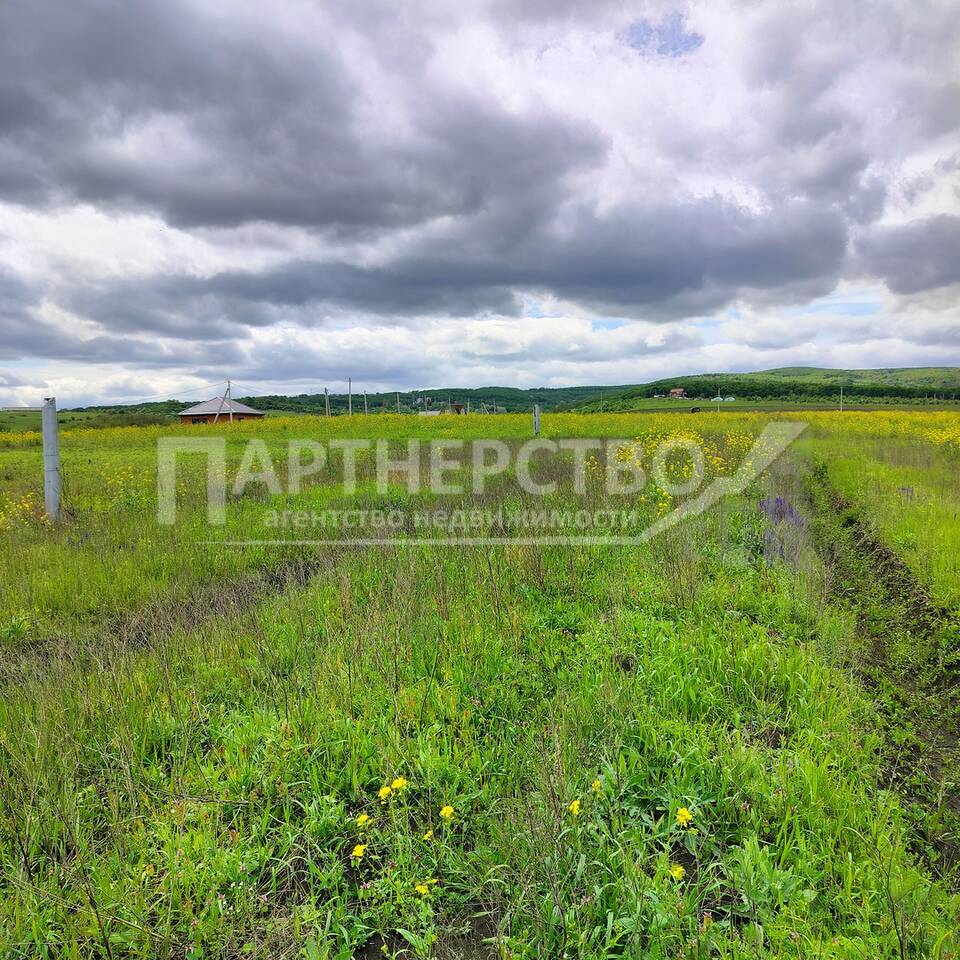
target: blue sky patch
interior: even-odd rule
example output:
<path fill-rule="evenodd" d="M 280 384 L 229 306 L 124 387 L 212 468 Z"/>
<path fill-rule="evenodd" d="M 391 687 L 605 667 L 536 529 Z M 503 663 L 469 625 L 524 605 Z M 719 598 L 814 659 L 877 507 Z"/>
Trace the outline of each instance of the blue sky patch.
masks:
<path fill-rule="evenodd" d="M 842 295 L 835 295 L 815 300 L 801 307 L 794 307 L 784 311 L 787 316 L 817 315 L 840 316 L 870 316 L 879 314 L 884 310 L 881 301 L 866 298 L 860 299 L 855 299 Z"/>
<path fill-rule="evenodd" d="M 679 12 L 673 12 L 658 22 L 643 20 L 634 21 L 626 29 L 624 39 L 627 45 L 642 53 L 666 57 L 681 57 L 699 48 L 704 43 L 704 36 L 694 31 L 687 31 L 684 15 Z"/>
<path fill-rule="evenodd" d="M 882 305 L 877 302 L 840 302 L 815 303 L 805 308 L 803 312 L 808 313 L 840 315 L 857 316 L 875 315 L 881 313 Z"/>
<path fill-rule="evenodd" d="M 546 317 L 546 315 L 539 300 L 534 297 L 527 295 L 523 295 L 523 317 L 540 318 Z"/>
<path fill-rule="evenodd" d="M 591 320 L 591 325 L 593 330 L 611 330 L 626 326 L 629 321 L 621 318 L 595 318 Z"/>

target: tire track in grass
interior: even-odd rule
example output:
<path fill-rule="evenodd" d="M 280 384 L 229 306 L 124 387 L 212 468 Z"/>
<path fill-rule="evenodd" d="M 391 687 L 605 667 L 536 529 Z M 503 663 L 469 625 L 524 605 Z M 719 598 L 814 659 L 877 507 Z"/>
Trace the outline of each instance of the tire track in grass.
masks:
<path fill-rule="evenodd" d="M 213 621 L 237 616 L 273 595 L 281 595 L 306 584 L 322 571 L 336 566 L 340 552 L 328 550 L 311 555 L 303 551 L 294 556 L 284 555 L 271 564 L 263 564 L 231 579 L 196 583 L 187 591 L 178 583 L 176 589 L 144 606 L 77 625 L 74 630 L 38 636 L 0 650 L 0 686 L 23 679 L 25 672 L 43 671 L 46 666 L 67 661 L 74 664 L 90 658 L 100 660 L 111 650 L 128 650 L 132 648 L 148 648 L 179 632 L 187 633 Z"/>
<path fill-rule="evenodd" d="M 911 845 L 937 875 L 955 889 L 960 889 L 960 615 L 936 604 L 901 558 L 880 541 L 855 506 L 832 487 L 825 464 L 817 463 L 807 483 L 814 510 L 814 543 L 829 573 L 829 593 L 855 614 L 858 634 L 866 641 L 867 655 L 856 672 L 876 702 L 883 738 L 883 761 L 887 785 L 902 796 L 911 832 Z"/>

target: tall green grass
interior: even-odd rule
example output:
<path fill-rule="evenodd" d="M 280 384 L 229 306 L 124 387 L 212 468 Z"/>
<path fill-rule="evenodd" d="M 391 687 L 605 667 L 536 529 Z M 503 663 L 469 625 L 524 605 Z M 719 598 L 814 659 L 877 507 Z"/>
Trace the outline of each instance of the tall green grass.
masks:
<path fill-rule="evenodd" d="M 951 445 L 925 443 L 909 437 L 861 437 L 854 443 L 835 430 L 827 433 L 818 433 L 808 444 L 810 454 L 826 464 L 831 482 L 842 495 L 857 508 L 876 536 L 903 559 L 939 603 L 954 610 L 960 609 L 960 450 Z"/>
<path fill-rule="evenodd" d="M 899 800 L 884 788 L 874 706 L 846 669 L 861 653 L 852 617 L 827 602 L 824 571 L 806 539 L 786 563 L 766 558 L 758 496 L 796 491 L 789 471 L 773 471 L 760 487 L 642 547 L 549 546 L 232 549 L 203 543 L 198 468 L 184 476 L 182 524 L 163 532 L 152 522 L 152 427 L 141 433 L 67 438 L 70 519 L 58 530 L 24 520 L 5 532 L 6 610 L 24 609 L 36 621 L 6 639 L 0 719 L 0 948 L 6 955 L 61 957 L 419 956 L 582 957 L 950 957 L 957 952 L 958 898 L 915 863 Z M 226 537 L 255 529 L 267 508 L 384 502 L 363 473 L 359 492 L 347 502 L 325 479 L 291 502 L 256 494 L 231 504 Z M 12 446 L 4 455 L 12 486 L 26 483 L 31 448 Z M 639 417 L 571 425 L 629 436 L 645 429 Z M 394 418 L 383 429 L 445 432 L 458 426 Z M 495 418 L 501 432 L 523 437 L 527 418 Z M 516 497 L 507 477 L 484 500 L 492 505 Z M 285 436 L 276 424 L 257 426 L 281 451 Z M 464 431 L 496 429 L 462 419 Z"/>

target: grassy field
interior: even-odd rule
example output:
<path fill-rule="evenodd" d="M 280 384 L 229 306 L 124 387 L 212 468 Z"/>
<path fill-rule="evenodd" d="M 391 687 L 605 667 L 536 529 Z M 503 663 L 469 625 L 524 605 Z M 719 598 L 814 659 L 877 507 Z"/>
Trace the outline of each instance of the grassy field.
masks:
<path fill-rule="evenodd" d="M 476 496 L 377 487 L 372 455 L 358 456 L 356 492 L 344 493 L 336 459 L 293 495 L 255 485 L 228 497 L 224 527 L 207 526 L 203 462 L 188 458 L 177 480 L 178 523 L 157 523 L 157 440 L 198 433 L 178 426 L 67 429 L 62 435 L 66 518 L 52 527 L 43 515 L 38 434 L 0 433 L 0 952 L 23 957 L 824 957 L 957 957 L 959 948 L 956 730 L 960 416 L 950 413 L 801 413 L 805 434 L 751 484 L 649 542 L 551 544 L 528 539 L 517 517 L 526 509 L 633 511 L 629 528 L 594 532 L 636 535 L 684 501 L 662 482 L 622 496 L 603 489 L 607 457 L 590 460 L 582 493 L 558 471 L 558 488 L 544 499 L 519 491 L 512 467 Z M 665 439 L 692 441 L 703 451 L 707 480 L 735 476 L 775 413 L 728 411 L 728 415 L 545 415 L 544 438 L 623 437 L 617 457 L 650 463 Z M 274 418 L 203 432 L 224 437 L 231 478 L 251 439 L 262 440 L 286 479 L 290 439 L 504 439 L 514 448 L 530 436 L 529 416 Z M 482 547 L 419 542 L 409 522 L 399 528 L 400 545 L 352 547 L 344 530 L 322 531 L 331 542 L 229 546 L 236 539 L 270 540 L 270 518 L 285 510 L 431 511 L 502 511 L 478 532 L 508 541 Z M 683 458 L 668 461 L 673 480 L 686 476 Z"/>
<path fill-rule="evenodd" d="M 0 432 L 13 432 L 36 431 L 40 429 L 41 423 L 41 415 L 39 411 L 26 411 L 14 410 L 4 411 L 0 410 Z M 58 416 L 58 421 L 62 429 L 70 429 L 78 426 L 82 426 L 84 421 L 94 419 L 99 415 L 95 413 L 82 411 L 59 411 Z"/>
<path fill-rule="evenodd" d="M 839 400 L 822 400 L 810 399 L 788 400 L 738 399 L 731 401 L 696 400 L 689 398 L 675 400 L 651 397 L 636 397 L 622 398 L 615 395 L 605 399 L 602 404 L 599 398 L 577 408 L 579 413 L 676 413 L 689 414 L 694 407 L 701 413 L 738 413 L 751 412 L 782 413 L 795 412 L 799 413 L 840 411 Z M 927 412 L 933 410 L 950 411 L 956 409 L 956 403 L 922 403 L 899 399 L 895 401 L 844 403 L 844 412 L 887 411 L 892 408 L 904 412 Z"/>

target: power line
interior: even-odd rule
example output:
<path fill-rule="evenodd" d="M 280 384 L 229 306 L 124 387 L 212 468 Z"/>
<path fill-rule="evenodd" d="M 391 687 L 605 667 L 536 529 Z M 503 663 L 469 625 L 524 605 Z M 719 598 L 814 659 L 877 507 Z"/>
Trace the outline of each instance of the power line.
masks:
<path fill-rule="evenodd" d="M 274 391 L 260 391 L 252 389 L 249 385 L 233 380 L 233 386 L 242 388 L 242 396 L 262 397 L 285 396 L 284 394 L 279 394 Z M 234 389 L 233 393 L 241 394 L 241 390 Z"/>
<path fill-rule="evenodd" d="M 174 392 L 182 395 L 204 390 L 226 384 L 226 380 L 213 383 L 203 384 L 189 388 L 183 391 L 168 391 L 161 394 L 129 400 L 119 400 L 112 402 L 107 402 L 91 405 L 94 406 L 132 406 L 153 400 L 170 400 L 177 399 L 170 394 Z"/>
<path fill-rule="evenodd" d="M 243 382 L 232 379 L 234 387 L 243 387 L 245 395 L 252 396 L 268 396 L 293 397 L 301 395 L 306 396 L 322 396 L 323 391 L 322 387 L 312 392 L 303 389 L 299 393 L 256 390 Z M 331 391 L 330 396 L 347 396 L 349 390 L 345 390 L 339 394 Z M 347 384 L 346 380 L 341 381 L 331 381 Z M 380 391 L 377 393 L 389 393 L 392 391 Z M 234 393 L 239 393 L 235 388 Z"/>

